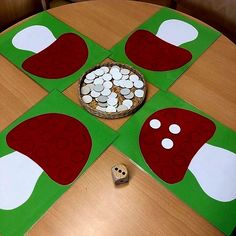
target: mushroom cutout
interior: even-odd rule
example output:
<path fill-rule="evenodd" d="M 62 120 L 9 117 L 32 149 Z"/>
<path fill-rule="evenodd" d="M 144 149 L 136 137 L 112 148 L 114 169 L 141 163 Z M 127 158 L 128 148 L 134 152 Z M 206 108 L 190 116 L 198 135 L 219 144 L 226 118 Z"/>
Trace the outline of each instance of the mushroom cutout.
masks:
<path fill-rule="evenodd" d="M 130 60 L 139 66 L 149 70 L 156 71 L 166 71 L 176 69 L 184 65 L 189 62 L 192 58 L 192 54 L 187 50 L 178 46 L 182 44 L 196 39 L 198 35 L 198 31 L 191 25 L 183 21 L 172 19 L 163 22 L 160 26 L 158 31 L 156 35 L 146 30 L 138 30 L 131 35 L 127 41 L 125 46 L 125 50 L 126 54 Z"/>
<path fill-rule="evenodd" d="M 17 151 L 0 158 L 0 184 L 1 188 L 0 195 L 0 209 L 10 210 L 18 207 L 28 200 L 31 195 L 39 177 L 44 170 L 50 178 L 57 183 L 63 185 L 67 185 L 73 182 L 77 177 L 86 163 L 89 157 L 92 145 L 92 141 L 89 133 L 86 127 L 79 121 L 67 115 L 54 113 L 50 113 L 37 116 L 29 119 L 21 123 L 8 133 L 6 138 L 8 146 Z"/>
<path fill-rule="evenodd" d="M 223 202 L 233 201 L 236 197 L 236 154 L 224 149 L 205 143 L 214 135 L 215 129 L 215 124 L 207 118 L 188 110 L 177 108 L 166 108 L 158 111 L 151 115 L 144 123 L 140 133 L 139 140 L 141 151 L 146 162 L 155 174 L 167 183 L 172 184 L 180 182 L 184 177 L 188 168 L 195 177 L 203 191 L 209 196 L 214 199 Z"/>
<path fill-rule="evenodd" d="M 57 39 L 53 35 L 52 33 L 47 27 L 39 25 L 35 25 L 26 28 L 16 34 L 12 40 L 13 45 L 17 48 L 23 50 L 31 51 L 37 54 L 35 54 L 24 61 L 22 65 L 23 69 L 24 69 L 34 75 L 49 79 L 59 79 L 68 76 L 72 74 L 81 68 L 85 63 L 88 57 L 88 49 L 86 43 L 79 35 L 72 33 L 66 33 L 62 35 Z"/>

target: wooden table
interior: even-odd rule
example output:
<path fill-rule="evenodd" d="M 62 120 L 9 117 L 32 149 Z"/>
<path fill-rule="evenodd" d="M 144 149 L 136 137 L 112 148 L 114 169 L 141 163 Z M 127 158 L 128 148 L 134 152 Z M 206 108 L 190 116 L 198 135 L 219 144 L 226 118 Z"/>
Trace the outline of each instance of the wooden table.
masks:
<path fill-rule="evenodd" d="M 161 185 L 130 162 L 127 157 L 111 146 L 85 174 L 79 178 L 75 185 L 59 199 L 56 203 L 34 227 L 29 231 L 28 235 L 54 235 L 59 236 L 80 235 L 103 235 L 198 235 L 222 235 L 219 231 L 173 195 Z M 199 108 L 232 129 L 236 130 L 236 48 L 234 44 L 222 35 L 178 80 L 169 90 Z M 122 0 L 101 0 L 76 3 L 49 10 L 49 12 L 66 23 L 104 47 L 108 49 L 161 8 L 156 5 Z M 0 130 L 2 130 L 47 94 L 44 90 L 8 61 L 0 55 Z M 131 178 L 127 186 L 114 187 L 110 171 L 112 165 L 117 162 L 123 162 L 128 166 Z M 114 129 L 118 129 L 128 118 L 110 121 L 101 120 Z M 75 83 L 63 93 L 76 102 L 77 102 Z M 159 90 L 148 84 L 149 93 L 148 98 Z"/>

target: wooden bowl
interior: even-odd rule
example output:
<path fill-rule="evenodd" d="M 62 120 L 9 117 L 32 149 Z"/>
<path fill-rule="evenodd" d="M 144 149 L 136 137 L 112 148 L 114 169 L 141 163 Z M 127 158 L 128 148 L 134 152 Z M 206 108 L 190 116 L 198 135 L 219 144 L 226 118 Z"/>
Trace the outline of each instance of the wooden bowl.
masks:
<path fill-rule="evenodd" d="M 91 68 L 82 75 L 78 83 L 78 96 L 80 103 L 87 111 L 96 116 L 108 119 L 114 119 L 124 117 L 129 115 L 135 112 L 143 103 L 145 99 L 147 90 L 146 82 L 142 74 L 135 69 L 128 65 L 114 62 L 115 63 L 107 63 L 96 65 L 95 67 Z M 98 107 L 98 102 L 95 97 L 91 99 L 93 100 L 89 103 L 85 103 L 83 99 L 84 93 L 82 96 L 81 89 L 81 88 L 87 85 L 89 85 L 85 83 L 86 75 L 104 66 L 109 68 L 109 72 L 112 67 L 117 66 L 121 69 L 127 69 L 130 71 L 129 75 L 130 75 L 134 74 L 138 76 L 141 81 L 143 82 L 143 87 L 140 89 L 144 92 L 142 97 L 138 97 L 134 95 L 135 96 L 131 99 L 133 103 L 133 105 L 129 108 L 127 110 L 112 112 L 103 111 L 105 108 L 101 110 L 96 109 L 96 107 L 101 109 L 99 105 Z M 121 87 L 113 84 L 111 91 L 117 93 L 118 102 L 118 106 L 121 105 L 125 98 L 120 92 L 124 87 Z M 134 85 L 131 89 L 130 87 L 130 92 L 134 93 L 134 91 L 140 88 L 135 88 Z M 115 80 L 112 78 L 111 83 Z"/>

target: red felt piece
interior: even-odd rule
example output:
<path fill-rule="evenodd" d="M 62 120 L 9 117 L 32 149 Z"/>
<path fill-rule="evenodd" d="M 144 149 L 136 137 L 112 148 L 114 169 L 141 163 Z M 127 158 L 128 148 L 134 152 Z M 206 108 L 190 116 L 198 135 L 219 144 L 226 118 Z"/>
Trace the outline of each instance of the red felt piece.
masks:
<path fill-rule="evenodd" d="M 167 108 L 156 112 L 149 117 L 143 125 L 140 133 L 139 140 L 141 151 L 146 162 L 156 175 L 166 182 L 171 184 L 176 183 L 182 180 L 186 172 L 191 161 L 194 156 L 204 143 L 206 143 L 213 135 L 216 128 L 214 123 L 209 119 L 191 111 L 177 108 Z M 172 140 L 174 144 L 171 149 L 166 149 L 160 144 L 164 138 L 168 138 Z M 181 129 L 180 133 L 176 134 L 172 134 L 169 130 L 170 124 L 177 124 Z M 159 129 L 153 129 L 149 124 L 152 119 L 157 119 L 162 123 Z"/>
<path fill-rule="evenodd" d="M 86 43 L 79 35 L 71 33 L 67 33 L 62 35 L 54 42 L 48 47 L 36 54 L 25 60 L 22 65 L 23 69 L 37 76 L 49 79 L 57 79 L 62 78 L 68 76 L 72 74 L 81 68 L 85 63 L 88 57 L 88 49 Z"/>
<path fill-rule="evenodd" d="M 22 122 L 8 133 L 7 138 L 6 136 L 7 143 L 11 148 L 26 155 L 39 165 L 48 175 L 52 179 L 59 184 L 66 185 L 72 183 L 79 174 L 88 160 L 92 145 L 92 141 L 89 133 L 86 127 L 79 121 L 74 118 L 63 114 L 50 113 L 37 116 Z"/>
<path fill-rule="evenodd" d="M 166 42 L 150 32 L 145 30 L 138 30 L 131 35 L 128 39 L 125 46 L 125 50 L 126 54 L 131 61 L 137 65 L 146 69 L 154 71 L 166 71 L 176 69 L 184 65 L 189 62 L 192 58 L 192 54 L 187 50 L 176 46 Z"/>

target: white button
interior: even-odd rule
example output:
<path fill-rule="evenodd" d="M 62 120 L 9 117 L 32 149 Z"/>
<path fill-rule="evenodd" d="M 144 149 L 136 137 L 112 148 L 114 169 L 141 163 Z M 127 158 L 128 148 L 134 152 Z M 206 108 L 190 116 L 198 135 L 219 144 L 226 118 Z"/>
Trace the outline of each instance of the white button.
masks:
<path fill-rule="evenodd" d="M 105 82 L 104 82 L 103 86 L 106 88 L 112 88 L 112 82 L 108 81 L 107 81 Z"/>
<path fill-rule="evenodd" d="M 86 95 L 82 97 L 82 99 L 85 103 L 89 103 L 92 102 L 92 97 L 88 95 Z"/>
<path fill-rule="evenodd" d="M 132 100 L 127 99 L 122 102 L 122 104 L 126 106 L 126 108 L 127 106 L 129 110 L 131 108 L 133 104 Z"/>
<path fill-rule="evenodd" d="M 106 74 L 105 74 L 101 77 L 106 81 L 110 81 L 112 79 L 112 75 L 108 73 Z"/>
<path fill-rule="evenodd" d="M 115 106 L 117 104 L 118 100 L 117 98 L 108 98 L 107 103 L 111 106 Z"/>
<path fill-rule="evenodd" d="M 123 75 L 127 75 L 131 72 L 129 70 L 124 68 L 125 69 L 121 69 L 121 72 Z"/>
<path fill-rule="evenodd" d="M 104 80 L 103 79 L 99 77 L 100 78 L 95 79 L 94 82 L 95 85 L 99 84 L 103 84 Z"/>
<path fill-rule="evenodd" d="M 169 127 L 169 130 L 172 134 L 176 134 L 180 133 L 181 129 L 179 125 L 175 124 L 171 124 Z"/>
<path fill-rule="evenodd" d="M 129 80 L 125 80 L 124 84 L 126 88 L 132 88 L 133 86 L 133 82 Z"/>
<path fill-rule="evenodd" d="M 100 76 L 104 74 L 104 71 L 101 69 L 97 69 L 94 71 L 95 75 Z"/>
<path fill-rule="evenodd" d="M 137 75 L 133 74 L 130 76 L 130 80 L 133 82 L 140 80 L 139 79 L 139 77 Z"/>
<path fill-rule="evenodd" d="M 99 97 L 100 96 L 100 92 L 97 92 L 93 90 L 91 93 L 91 96 L 95 98 Z"/>
<path fill-rule="evenodd" d="M 120 80 L 122 78 L 122 74 L 119 72 L 115 72 L 117 73 L 113 73 L 112 76 L 114 80 Z"/>
<path fill-rule="evenodd" d="M 106 109 L 106 112 L 116 112 L 116 108 L 112 106 L 108 106 Z"/>
<path fill-rule="evenodd" d="M 161 127 L 161 122 L 157 119 L 152 119 L 149 123 L 149 124 L 153 129 L 157 129 Z"/>
<path fill-rule="evenodd" d="M 111 94 L 111 90 L 109 88 L 105 88 L 101 93 L 103 96 L 107 96 Z"/>
<path fill-rule="evenodd" d="M 107 97 L 112 98 L 116 98 L 117 97 L 117 93 L 113 92 L 111 92 L 111 94 Z"/>
<path fill-rule="evenodd" d="M 174 144 L 172 140 L 168 138 L 164 138 L 161 143 L 161 144 L 163 147 L 163 148 L 167 149 L 171 149 L 172 148 Z"/>
<path fill-rule="evenodd" d="M 144 91 L 139 89 L 137 90 L 136 90 L 134 94 L 135 94 L 136 97 L 140 97 L 140 98 L 144 96 Z"/>
<path fill-rule="evenodd" d="M 91 80 L 95 79 L 96 76 L 95 75 L 93 72 L 90 72 L 90 73 L 86 75 L 86 79 Z"/>
<path fill-rule="evenodd" d="M 144 85 L 144 83 L 142 81 L 138 80 L 139 81 L 134 81 L 134 87 L 138 88 L 142 88 Z"/>
<path fill-rule="evenodd" d="M 105 72 L 103 73 L 108 73 L 109 72 L 109 68 L 106 66 L 102 66 L 101 69 Z"/>

